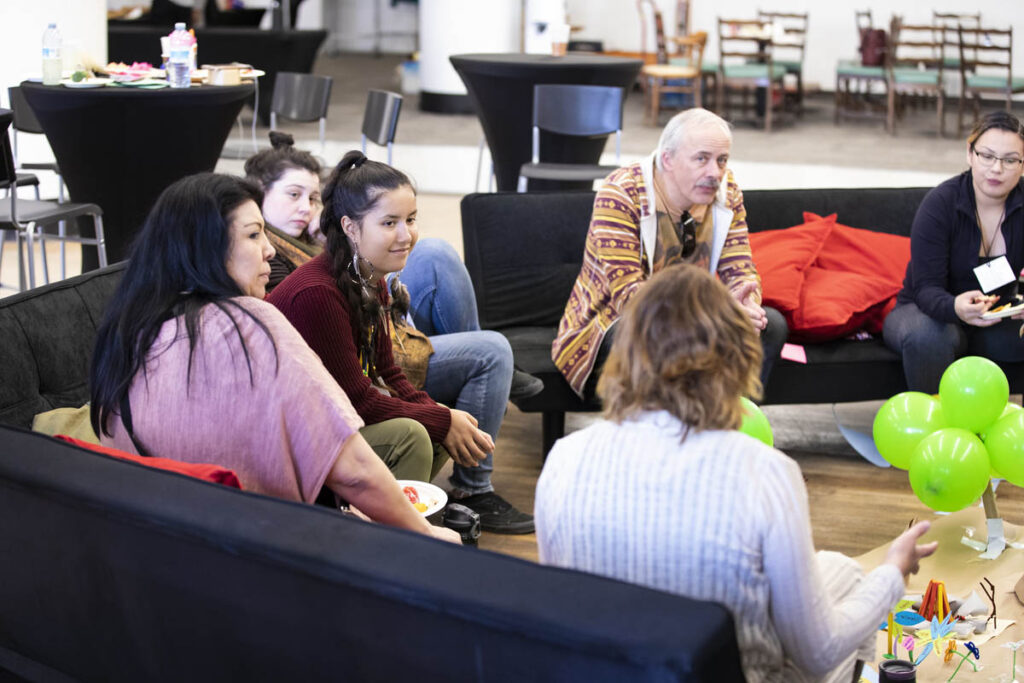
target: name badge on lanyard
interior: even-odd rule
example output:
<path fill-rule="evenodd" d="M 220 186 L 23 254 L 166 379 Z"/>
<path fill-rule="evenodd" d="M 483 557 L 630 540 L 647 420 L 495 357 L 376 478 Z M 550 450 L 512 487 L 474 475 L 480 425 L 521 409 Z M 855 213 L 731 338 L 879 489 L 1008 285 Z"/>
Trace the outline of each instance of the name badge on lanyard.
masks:
<path fill-rule="evenodd" d="M 986 294 L 1015 280 L 1016 277 L 1004 254 L 975 268 L 974 272 L 979 283 L 981 290 Z"/>

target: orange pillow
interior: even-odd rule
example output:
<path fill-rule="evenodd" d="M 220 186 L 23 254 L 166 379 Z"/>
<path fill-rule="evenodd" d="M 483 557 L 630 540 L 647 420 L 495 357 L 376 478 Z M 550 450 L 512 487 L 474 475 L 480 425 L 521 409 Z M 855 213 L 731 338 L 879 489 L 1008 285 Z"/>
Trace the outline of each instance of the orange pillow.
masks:
<path fill-rule="evenodd" d="M 155 468 L 175 472 L 199 479 L 235 488 L 243 489 L 234 471 L 217 465 L 189 463 L 169 459 L 153 457 L 144 457 L 85 441 L 61 434 L 54 437 L 88 450 Z"/>
<path fill-rule="evenodd" d="M 754 232 L 749 234 L 753 260 L 762 281 L 762 303 L 786 313 L 796 310 L 801 304 L 801 293 L 804 287 L 804 273 L 816 260 L 834 228 L 836 214 L 823 218 L 812 213 L 804 212 L 804 224 L 785 229 Z"/>

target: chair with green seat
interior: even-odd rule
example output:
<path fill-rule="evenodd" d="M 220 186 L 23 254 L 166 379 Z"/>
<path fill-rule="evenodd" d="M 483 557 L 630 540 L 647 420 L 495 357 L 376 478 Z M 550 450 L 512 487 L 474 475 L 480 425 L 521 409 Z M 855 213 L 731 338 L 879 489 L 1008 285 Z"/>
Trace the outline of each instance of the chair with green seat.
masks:
<path fill-rule="evenodd" d="M 872 118 L 885 122 L 887 114 L 887 80 L 884 66 L 885 32 L 874 28 L 870 9 L 855 12 L 859 57 L 855 59 L 842 59 L 838 61 L 836 71 L 834 122 L 838 126 L 844 118 Z"/>
<path fill-rule="evenodd" d="M 935 40 L 936 31 L 942 32 L 942 28 L 931 25 L 917 25 L 905 24 L 900 16 L 894 15 L 890 26 L 889 47 L 886 53 L 887 105 L 886 127 L 889 132 L 895 135 L 897 118 L 903 115 L 908 98 L 934 100 L 937 113 L 938 134 L 945 136 L 944 109 L 945 92 L 943 79 L 944 63 L 942 52 L 942 39 Z"/>
<path fill-rule="evenodd" d="M 943 60 L 944 68 L 952 73 L 959 72 L 961 59 L 957 29 L 961 26 L 977 29 L 981 26 L 981 11 L 974 13 L 943 12 L 932 10 L 933 17 L 932 21 L 936 28 L 935 36 L 937 40 L 941 38 L 943 45 Z M 968 60 L 968 71 L 970 71 L 970 64 L 976 56 L 973 45 L 969 45 L 967 52 Z"/>
<path fill-rule="evenodd" d="M 803 110 L 804 88 L 802 73 L 809 13 L 768 11 L 758 9 L 758 19 L 772 23 L 773 29 L 773 62 L 785 68 L 787 75 L 795 77 L 796 87 L 791 99 L 795 102 L 797 115 L 801 115 Z M 791 94 L 787 90 L 787 98 Z"/>
<path fill-rule="evenodd" d="M 780 93 L 778 105 L 782 103 L 784 88 L 785 67 L 774 63 L 772 56 L 772 40 L 771 29 L 768 23 L 760 20 L 723 19 L 718 17 L 719 56 L 716 101 L 718 107 L 727 118 L 730 107 L 729 92 L 737 89 L 741 94 L 741 104 L 745 109 L 750 102 L 749 97 L 751 92 L 764 91 L 763 106 L 764 128 L 766 132 L 772 131 L 773 111 L 777 106 L 775 94 Z M 753 103 L 755 116 L 760 115 L 759 92 Z"/>
<path fill-rule="evenodd" d="M 957 29 L 961 54 L 961 94 L 958 109 L 958 134 L 962 134 L 965 103 L 969 97 L 972 101 L 975 120 L 980 116 L 980 100 L 983 95 L 995 95 L 1005 99 L 1006 110 L 1011 111 L 1013 94 L 1024 92 L 1024 78 L 1012 76 L 1013 59 L 1012 54 L 1013 41 L 1012 26 L 1005 29 L 983 28 L 967 28 L 962 26 Z"/>

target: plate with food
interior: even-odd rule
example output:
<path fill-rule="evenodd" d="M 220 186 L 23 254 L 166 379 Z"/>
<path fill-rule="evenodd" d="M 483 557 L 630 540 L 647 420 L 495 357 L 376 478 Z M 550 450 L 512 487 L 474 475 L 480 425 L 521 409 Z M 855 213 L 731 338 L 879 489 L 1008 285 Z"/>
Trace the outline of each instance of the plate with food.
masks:
<path fill-rule="evenodd" d="M 120 62 L 112 62 L 107 64 L 104 70 L 114 81 L 121 82 L 130 82 L 140 80 L 151 77 L 152 65 L 147 62 L 135 62 L 130 65 Z"/>
<path fill-rule="evenodd" d="M 993 308 L 980 316 L 987 320 L 1009 317 L 1024 311 L 1024 302 L 1019 302 L 1015 300 Z"/>
<path fill-rule="evenodd" d="M 444 490 L 432 484 L 426 482 L 410 480 L 398 480 L 398 484 L 402 489 L 403 493 L 413 506 L 426 518 L 443 509 L 447 502 L 447 495 Z"/>
<path fill-rule="evenodd" d="M 70 79 L 61 80 L 61 84 L 65 87 L 72 88 L 96 88 L 106 86 L 111 82 L 109 78 L 96 77 L 92 76 L 84 77 L 80 77 L 76 80 L 74 76 Z"/>

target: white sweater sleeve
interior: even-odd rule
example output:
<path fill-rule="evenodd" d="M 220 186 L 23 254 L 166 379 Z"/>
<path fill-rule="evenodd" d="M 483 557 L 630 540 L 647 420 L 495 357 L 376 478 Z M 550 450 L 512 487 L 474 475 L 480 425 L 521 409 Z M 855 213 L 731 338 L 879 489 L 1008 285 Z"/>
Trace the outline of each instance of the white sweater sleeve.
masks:
<path fill-rule="evenodd" d="M 762 494 L 767 530 L 764 542 L 764 570 L 770 584 L 772 620 L 788 658 L 804 671 L 820 676 L 833 669 L 860 646 L 871 633 L 877 629 L 887 613 L 904 593 L 903 576 L 894 565 L 884 564 L 871 572 L 845 596 L 829 596 L 814 551 L 806 489 L 798 466 L 793 461 L 776 462 L 763 469 L 757 488 Z"/>

